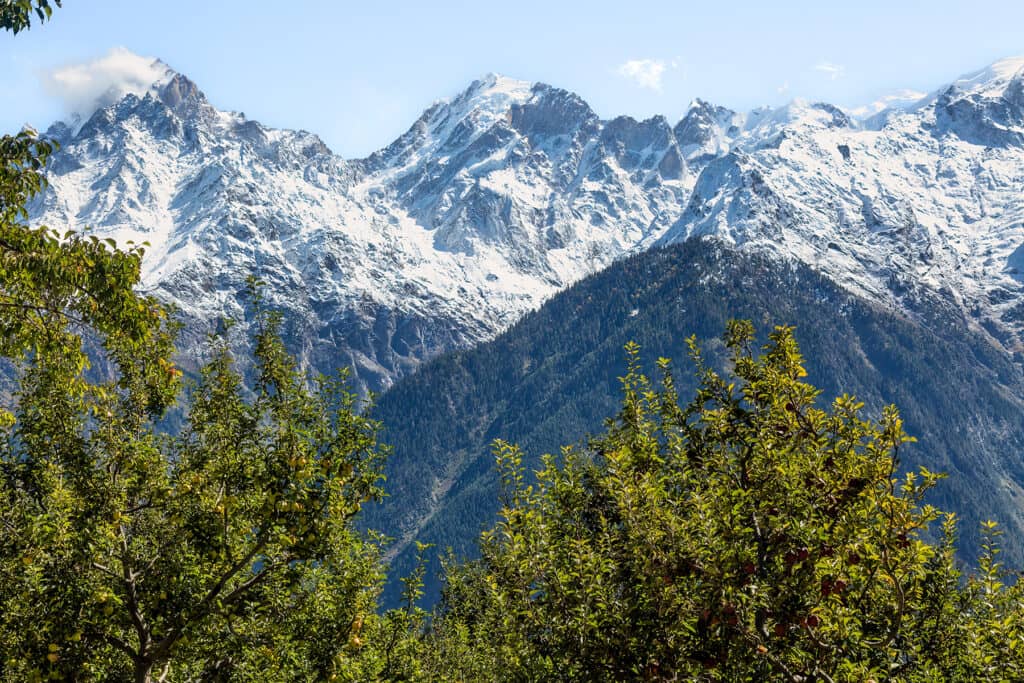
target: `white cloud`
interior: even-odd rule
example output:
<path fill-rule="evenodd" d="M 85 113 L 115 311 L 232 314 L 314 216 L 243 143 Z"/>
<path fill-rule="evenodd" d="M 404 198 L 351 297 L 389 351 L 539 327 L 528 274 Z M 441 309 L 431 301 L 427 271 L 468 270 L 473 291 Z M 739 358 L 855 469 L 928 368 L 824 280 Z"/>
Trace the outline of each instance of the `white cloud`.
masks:
<path fill-rule="evenodd" d="M 814 67 L 815 70 L 823 73 L 828 76 L 830 80 L 836 80 L 840 78 L 844 75 L 845 69 L 843 65 L 836 64 L 829 62 L 821 62 Z"/>
<path fill-rule="evenodd" d="M 788 93 L 790 89 L 790 85 L 788 80 L 781 85 L 777 88 L 777 92 L 781 95 L 784 95 Z"/>
<path fill-rule="evenodd" d="M 616 70 L 617 74 L 630 80 L 640 87 L 658 91 L 662 91 L 662 78 L 668 64 L 661 60 L 643 59 L 630 60 L 620 65 Z"/>
<path fill-rule="evenodd" d="M 154 58 L 140 56 L 123 47 L 111 49 L 107 55 L 85 63 L 68 65 L 45 73 L 42 78 L 44 87 L 47 93 L 60 99 L 69 114 L 77 114 L 86 117 L 101 107 L 109 105 L 129 93 L 140 95 L 148 91 L 152 85 L 166 74 L 167 68 Z"/>

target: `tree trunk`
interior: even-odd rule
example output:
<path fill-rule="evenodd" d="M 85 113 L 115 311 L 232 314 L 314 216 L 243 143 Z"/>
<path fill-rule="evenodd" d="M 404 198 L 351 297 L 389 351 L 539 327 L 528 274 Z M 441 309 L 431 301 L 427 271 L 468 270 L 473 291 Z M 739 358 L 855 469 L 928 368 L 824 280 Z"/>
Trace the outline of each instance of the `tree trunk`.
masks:
<path fill-rule="evenodd" d="M 135 661 L 134 682 L 137 683 L 151 683 L 152 680 L 151 675 L 153 667 L 153 662 L 146 659 L 138 659 Z"/>

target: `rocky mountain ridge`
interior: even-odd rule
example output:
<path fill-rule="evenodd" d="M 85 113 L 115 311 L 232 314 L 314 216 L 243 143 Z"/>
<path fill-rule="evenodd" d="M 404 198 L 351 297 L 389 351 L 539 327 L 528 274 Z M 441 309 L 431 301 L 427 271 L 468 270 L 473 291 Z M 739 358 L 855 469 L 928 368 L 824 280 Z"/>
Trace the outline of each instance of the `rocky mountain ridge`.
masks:
<path fill-rule="evenodd" d="M 241 114 L 217 110 L 191 80 L 168 67 L 145 95 L 128 94 L 75 127 L 58 123 L 48 132 L 63 144 L 50 169 L 50 188 L 30 207 L 33 222 L 66 229 L 90 229 L 100 237 L 149 242 L 143 286 L 179 308 L 187 324 L 182 345 L 187 356 L 222 315 L 245 321 L 241 292 L 250 273 L 266 282 L 268 296 L 286 313 L 288 340 L 310 365 L 325 371 L 349 364 L 361 389 L 381 390 L 437 353 L 488 340 L 561 289 L 621 257 L 650 247 L 701 238 L 805 263 L 857 295 L 917 316 L 915 304 L 924 295 L 962 313 L 996 345 L 1019 353 L 1024 320 L 1024 60 L 1005 60 L 904 107 L 857 119 L 835 106 L 802 102 L 740 114 L 698 100 L 675 126 L 663 117 L 602 119 L 580 98 L 567 90 L 488 75 L 451 100 L 435 103 L 394 143 L 365 159 L 342 160 L 312 133 L 269 129 Z"/>

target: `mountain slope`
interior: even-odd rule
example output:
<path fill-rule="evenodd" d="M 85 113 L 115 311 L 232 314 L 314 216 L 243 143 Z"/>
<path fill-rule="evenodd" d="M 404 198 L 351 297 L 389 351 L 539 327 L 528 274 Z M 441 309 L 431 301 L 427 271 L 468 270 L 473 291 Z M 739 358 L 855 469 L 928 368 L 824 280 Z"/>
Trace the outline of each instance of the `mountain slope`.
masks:
<path fill-rule="evenodd" d="M 854 393 L 874 411 L 892 401 L 901 408 L 909 432 L 920 440 L 901 454 L 908 469 L 920 464 L 951 474 L 935 495 L 935 503 L 963 514 L 964 548 L 974 546 L 978 520 L 992 517 L 1005 523 L 1011 540 L 1024 532 L 1024 459 L 1024 375 L 986 335 L 977 333 L 960 313 L 923 287 L 919 290 L 918 313 L 931 319 L 927 326 L 900 312 L 858 297 L 799 262 L 743 253 L 716 240 L 695 240 L 628 258 L 561 293 L 492 342 L 435 360 L 382 396 L 373 413 L 386 424 L 385 438 L 396 449 L 388 464 L 388 501 L 367 513 L 365 524 L 397 537 L 395 568 L 399 576 L 409 570 L 411 559 L 408 543 L 415 539 L 471 554 L 480 529 L 493 521 L 498 504 L 498 485 L 489 446 L 494 438 L 517 441 L 533 459 L 599 431 L 604 419 L 618 412 L 618 381 L 624 367 L 623 345 L 630 340 L 640 343 L 649 368 L 658 356 L 674 357 L 682 397 L 694 388 L 683 340 L 695 333 L 713 362 L 722 363 L 720 338 L 729 317 L 752 318 L 763 333 L 774 324 L 794 324 L 808 362 L 809 380 L 822 389 L 825 402 L 842 392 Z M 1013 542 L 1010 557 L 1020 562 L 1024 546 Z"/>

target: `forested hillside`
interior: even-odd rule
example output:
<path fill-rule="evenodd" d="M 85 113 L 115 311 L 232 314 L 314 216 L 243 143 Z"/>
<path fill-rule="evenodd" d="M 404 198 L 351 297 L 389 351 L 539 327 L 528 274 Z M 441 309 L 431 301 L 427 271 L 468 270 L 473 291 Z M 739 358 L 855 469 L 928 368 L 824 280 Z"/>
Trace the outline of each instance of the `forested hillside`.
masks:
<path fill-rule="evenodd" d="M 712 358 L 721 363 L 721 332 L 729 318 L 752 318 L 763 336 L 775 325 L 792 324 L 807 356 L 810 379 L 823 390 L 826 401 L 844 391 L 855 395 L 877 414 L 890 401 L 901 407 L 909 433 L 919 440 L 905 449 L 903 466 L 913 469 L 919 464 L 950 475 L 934 493 L 934 502 L 963 514 L 964 556 L 973 557 L 978 519 L 997 518 L 1009 528 L 1008 557 L 1020 561 L 1024 549 L 1018 541 L 1024 522 L 1020 509 L 1024 438 L 1023 383 L 1019 366 L 969 327 L 944 300 L 924 290 L 905 293 L 914 302 L 915 318 L 861 300 L 805 266 L 736 252 L 710 241 L 695 241 L 625 259 L 557 296 L 493 342 L 435 360 L 382 396 L 372 414 L 387 426 L 382 438 L 395 448 L 387 466 L 387 499 L 383 505 L 368 510 L 364 523 L 399 539 L 392 581 L 409 570 L 413 538 L 472 556 L 480 529 L 493 521 L 497 508 L 498 481 L 490 444 L 499 437 L 522 445 L 532 469 L 540 455 L 598 432 L 617 406 L 626 342 L 637 341 L 646 368 L 661 356 L 675 358 L 681 394 L 687 396 L 696 383 L 686 358 L 684 339 L 694 333 Z M 393 600 L 397 584 L 391 583 L 388 596 Z"/>

